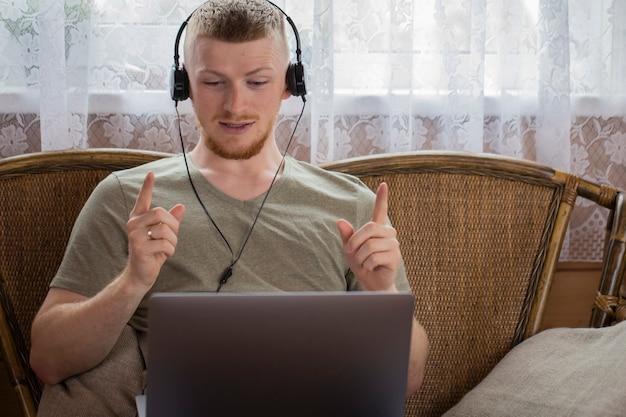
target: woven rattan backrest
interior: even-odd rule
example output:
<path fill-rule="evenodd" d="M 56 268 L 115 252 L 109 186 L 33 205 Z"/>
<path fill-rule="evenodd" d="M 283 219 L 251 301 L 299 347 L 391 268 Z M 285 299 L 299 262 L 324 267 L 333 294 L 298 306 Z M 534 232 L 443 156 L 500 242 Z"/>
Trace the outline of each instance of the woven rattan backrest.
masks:
<path fill-rule="evenodd" d="M 549 253 L 559 251 L 567 218 L 560 209 L 565 186 L 562 178 L 555 178 L 555 171 L 532 164 L 494 157 L 449 153 L 419 153 L 415 154 L 388 155 L 324 164 L 326 168 L 356 174 L 373 190 L 383 181 L 389 184 L 389 216 L 397 230 L 410 283 L 416 298 L 416 317 L 424 326 L 430 338 L 431 351 L 421 392 L 407 400 L 406 416 L 432 416 L 441 415 L 482 379 L 509 350 L 537 327 L 543 310 L 538 300 L 544 300 L 555 265 L 555 257 Z"/>
<path fill-rule="evenodd" d="M 0 160 L 0 299 L 3 308 L 0 316 L 4 353 L 13 383 L 22 401 L 25 415 L 30 415 L 38 402 L 40 394 L 40 385 L 28 365 L 31 323 L 47 292 L 48 286 L 60 263 L 74 222 L 80 210 L 96 185 L 112 171 L 131 167 L 163 157 L 168 154 L 139 151 L 93 150 L 81 150 L 32 154 Z"/>

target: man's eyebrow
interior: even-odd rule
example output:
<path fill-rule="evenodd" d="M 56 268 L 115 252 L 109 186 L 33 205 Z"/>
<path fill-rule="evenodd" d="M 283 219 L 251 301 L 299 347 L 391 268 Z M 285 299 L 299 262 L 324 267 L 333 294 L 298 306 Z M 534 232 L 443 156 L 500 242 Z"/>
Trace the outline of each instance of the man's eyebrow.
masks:
<path fill-rule="evenodd" d="M 254 75 L 260 72 L 267 71 L 271 71 L 274 69 L 271 67 L 267 66 L 265 67 L 260 67 L 249 72 L 245 74 L 247 76 Z"/>
<path fill-rule="evenodd" d="M 274 69 L 273 67 L 265 66 L 264 67 L 260 67 L 252 70 L 244 74 L 246 76 L 251 76 L 264 71 L 273 71 Z M 225 77 L 226 75 L 219 71 L 207 68 L 199 69 L 198 73 L 203 74 L 210 74 L 218 76 Z"/>
<path fill-rule="evenodd" d="M 210 74 L 219 76 L 223 76 L 223 74 L 218 71 L 206 68 L 205 68 L 198 70 L 199 75 L 200 74 Z"/>

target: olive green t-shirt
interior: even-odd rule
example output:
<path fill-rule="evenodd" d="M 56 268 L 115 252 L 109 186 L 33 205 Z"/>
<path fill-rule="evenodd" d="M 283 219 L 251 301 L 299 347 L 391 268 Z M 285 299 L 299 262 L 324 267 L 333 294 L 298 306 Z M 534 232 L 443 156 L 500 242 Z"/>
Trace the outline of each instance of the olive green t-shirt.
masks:
<path fill-rule="evenodd" d="M 177 155 L 127 170 L 115 172 L 100 183 L 91 196 L 77 219 L 61 266 L 51 284 L 90 297 L 98 293 L 122 271 L 127 262 L 128 248 L 126 224 L 145 176 L 150 170 L 155 173 L 152 207 L 162 207 L 168 210 L 180 202 L 187 208 L 180 226 L 175 254 L 165 262 L 151 291 L 145 296 L 129 323 L 140 332 L 143 346 L 147 329 L 148 299 L 153 292 L 176 291 L 215 291 L 222 274 L 238 254 L 265 195 L 245 201 L 232 198 L 213 187 L 187 157 L 190 173 L 199 197 L 228 243 L 228 247 L 208 217 L 193 192 L 182 155 Z M 340 218 L 347 219 L 356 229 L 371 220 L 375 194 L 355 177 L 322 169 L 317 166 L 286 157 L 284 171 L 271 190 L 256 224 L 228 282 L 221 288 L 223 292 L 316 291 L 335 291 L 358 290 L 358 285 L 346 262 L 336 222 Z M 410 291 L 403 264 L 395 285 L 401 291 Z"/>

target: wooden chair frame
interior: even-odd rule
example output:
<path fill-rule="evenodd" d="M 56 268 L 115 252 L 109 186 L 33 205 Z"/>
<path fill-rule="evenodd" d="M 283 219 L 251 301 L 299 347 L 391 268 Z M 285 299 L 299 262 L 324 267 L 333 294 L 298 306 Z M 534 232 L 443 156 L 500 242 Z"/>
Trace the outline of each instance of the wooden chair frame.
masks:
<path fill-rule="evenodd" d="M 590 323 L 591 327 L 602 327 L 626 320 L 626 205 L 624 193 L 619 191 L 615 196 L 614 203 L 608 204 L 611 210 L 609 220 L 607 224 L 607 231 L 603 266 L 600 284 L 595 301 Z"/>

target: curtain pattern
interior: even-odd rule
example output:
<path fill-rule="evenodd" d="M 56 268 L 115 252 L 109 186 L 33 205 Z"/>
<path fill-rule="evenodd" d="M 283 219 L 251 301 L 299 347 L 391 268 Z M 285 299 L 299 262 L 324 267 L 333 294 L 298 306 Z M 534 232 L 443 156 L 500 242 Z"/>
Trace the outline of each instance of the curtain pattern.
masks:
<path fill-rule="evenodd" d="M 537 161 L 600 182 L 626 189 L 626 0 L 391 0 L 384 2 L 377 0 L 284 0 L 275 2 L 293 18 L 299 30 L 309 93 L 304 114 L 288 151 L 294 157 L 315 163 L 368 154 L 440 149 L 501 154 Z M 168 92 L 168 79 L 174 51 L 173 40 L 181 22 L 199 5 L 198 0 L 0 0 L 0 158 L 37 151 L 94 147 L 140 148 L 180 153 L 182 140 L 187 150 L 199 139 L 190 102 L 180 103 L 178 119 Z M 575 210 L 562 260 L 599 261 L 607 213 L 581 201 Z M 285 148 L 303 104 L 299 97 L 285 101 L 277 125 L 278 142 Z"/>

